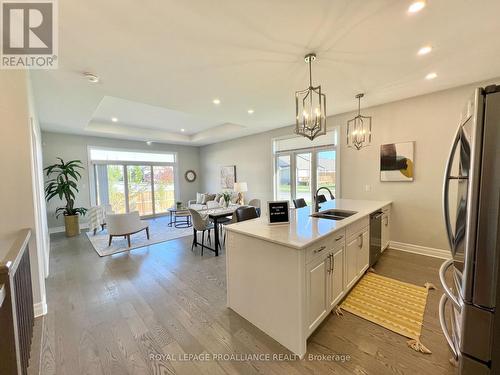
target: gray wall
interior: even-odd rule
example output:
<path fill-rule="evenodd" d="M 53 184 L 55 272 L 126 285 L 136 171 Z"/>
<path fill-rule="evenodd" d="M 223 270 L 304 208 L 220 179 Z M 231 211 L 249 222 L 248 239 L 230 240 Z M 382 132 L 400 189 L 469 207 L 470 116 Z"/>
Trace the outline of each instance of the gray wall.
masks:
<path fill-rule="evenodd" d="M 373 107 L 363 110 L 363 114 L 373 116 L 373 139 L 370 147 L 358 151 L 347 148 L 345 144 L 346 121 L 354 116 L 354 112 L 333 116 L 328 119 L 329 126 L 340 126 L 341 162 L 341 193 L 343 198 L 385 200 L 393 200 L 393 211 L 391 233 L 391 240 L 411 244 L 440 249 L 448 249 L 444 229 L 441 210 L 441 194 L 444 166 L 463 105 L 468 97 L 477 85 L 470 85 Z M 268 132 L 202 147 L 200 154 L 200 167 L 203 172 L 202 185 L 204 191 L 216 191 L 220 190 L 218 178 L 220 165 L 236 165 L 238 181 L 247 181 L 249 187 L 248 198 L 259 198 L 264 202 L 273 199 L 273 176 L 272 139 L 287 134 L 293 134 L 291 126 Z M 379 148 L 381 144 L 415 140 L 415 182 L 380 182 L 379 173 Z M 365 191 L 368 184 L 369 191 Z"/>
<path fill-rule="evenodd" d="M 91 207 L 90 196 L 88 170 L 89 166 L 88 157 L 88 146 L 98 146 L 103 147 L 153 151 L 168 151 L 177 152 L 178 157 L 179 199 L 185 202 L 190 199 L 195 199 L 196 193 L 199 189 L 200 183 L 199 177 L 194 183 L 188 183 L 184 178 L 185 170 L 194 169 L 199 176 L 199 149 L 198 147 L 153 143 L 150 147 L 144 142 L 120 140 L 107 138 L 95 137 L 48 132 L 42 132 L 44 166 L 57 162 L 56 157 L 60 157 L 66 160 L 75 159 L 79 159 L 84 163 L 85 169 L 79 186 L 80 190 L 75 203 L 75 206 Z M 49 228 L 59 227 L 64 225 L 63 218 L 55 219 L 54 210 L 63 203 L 56 198 L 52 201 L 48 203 L 47 211 Z"/>
<path fill-rule="evenodd" d="M 28 228 L 32 230 L 32 234 L 29 244 L 35 314 L 39 314 L 38 309 L 45 304 L 44 261 L 42 246 L 37 240 L 36 216 L 34 196 L 36 187 L 33 180 L 32 138 L 30 126 L 30 120 L 37 121 L 32 106 L 28 72 L 19 70 L 0 70 L 0 123 L 0 164 L 4 178 L 0 186 L 0 205 L 2 212 L 2 218 L 0 228 L 0 260 L 4 257 L 21 229 Z M 38 123 L 34 122 L 35 128 Z"/>

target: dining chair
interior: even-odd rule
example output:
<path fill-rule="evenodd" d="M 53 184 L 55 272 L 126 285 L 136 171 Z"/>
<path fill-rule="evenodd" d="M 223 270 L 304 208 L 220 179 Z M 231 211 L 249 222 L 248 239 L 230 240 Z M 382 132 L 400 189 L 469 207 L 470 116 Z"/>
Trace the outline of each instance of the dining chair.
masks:
<path fill-rule="evenodd" d="M 193 248 L 197 243 L 197 231 L 202 231 L 201 255 L 203 255 L 205 234 L 205 231 L 208 231 L 208 240 L 211 245 L 210 230 L 214 229 L 214 225 L 210 221 L 208 215 L 202 215 L 199 211 L 189 208 L 189 211 L 191 215 L 192 221 L 192 225 L 194 230 L 193 235 L 193 240 L 191 250 L 193 250 Z"/>
<path fill-rule="evenodd" d="M 307 204 L 304 199 L 305 198 L 297 198 L 299 199 L 294 199 L 293 202 L 295 208 L 299 208 L 306 207 L 307 205 Z"/>
<path fill-rule="evenodd" d="M 261 200 L 259 199 L 253 199 L 249 201 L 248 205 L 254 207 L 255 207 L 256 210 L 259 217 L 260 217 L 261 213 Z"/>
<path fill-rule="evenodd" d="M 254 219 L 259 217 L 257 213 L 257 211 L 255 207 L 251 207 L 248 206 L 244 207 L 240 207 L 235 210 L 235 213 L 237 222 L 239 222 Z"/>

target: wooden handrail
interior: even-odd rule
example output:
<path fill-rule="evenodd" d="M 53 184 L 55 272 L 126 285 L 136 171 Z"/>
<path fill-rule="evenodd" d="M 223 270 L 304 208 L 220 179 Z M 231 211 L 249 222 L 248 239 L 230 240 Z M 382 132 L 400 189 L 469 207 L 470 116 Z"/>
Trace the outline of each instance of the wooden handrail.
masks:
<path fill-rule="evenodd" d="M 31 236 L 31 229 L 22 229 L 16 238 L 7 254 L 5 255 L 4 259 L 0 259 L 0 273 L 14 273 L 16 270 L 22 257 L 23 251 L 27 246 Z"/>

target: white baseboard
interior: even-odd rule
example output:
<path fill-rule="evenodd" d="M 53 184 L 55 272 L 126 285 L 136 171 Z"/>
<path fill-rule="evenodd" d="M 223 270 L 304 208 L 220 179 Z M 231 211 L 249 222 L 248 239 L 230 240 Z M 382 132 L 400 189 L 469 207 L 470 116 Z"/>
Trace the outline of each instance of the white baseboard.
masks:
<path fill-rule="evenodd" d="M 451 259 L 451 252 L 448 250 L 439 249 L 422 246 L 394 241 L 390 241 L 389 247 L 392 249 L 428 256 L 437 258 L 446 259 Z"/>
<path fill-rule="evenodd" d="M 57 226 L 59 227 L 55 227 L 49 228 L 49 234 L 60 233 L 65 232 L 65 227 L 63 226 Z M 88 229 L 89 226 L 88 223 L 80 223 L 80 228 L 81 230 Z"/>
<path fill-rule="evenodd" d="M 34 306 L 34 314 L 35 318 L 38 317 L 42 316 L 46 314 L 47 314 L 47 306 L 46 302 L 42 301 L 44 302 L 35 303 Z"/>

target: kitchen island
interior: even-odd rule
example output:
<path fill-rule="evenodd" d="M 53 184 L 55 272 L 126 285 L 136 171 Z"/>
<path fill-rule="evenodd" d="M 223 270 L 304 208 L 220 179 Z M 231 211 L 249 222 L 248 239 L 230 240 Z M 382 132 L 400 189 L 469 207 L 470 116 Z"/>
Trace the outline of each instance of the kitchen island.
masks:
<path fill-rule="evenodd" d="M 306 352 L 307 338 L 329 314 L 368 269 L 370 247 L 369 238 L 369 218 L 371 213 L 382 210 L 388 218 L 390 211 L 391 201 L 374 201 L 338 199 L 322 203 L 320 211 L 335 209 L 356 212 L 351 216 L 338 220 L 311 217 L 311 207 L 290 210 L 290 224 L 269 225 L 266 217 L 233 224 L 227 226 L 226 255 L 227 290 L 227 306 L 259 328 L 294 353 L 302 358 Z M 389 220 L 381 225 L 388 226 Z"/>

